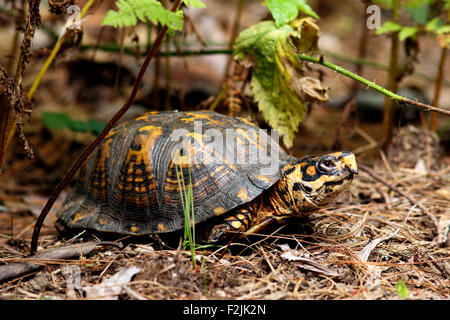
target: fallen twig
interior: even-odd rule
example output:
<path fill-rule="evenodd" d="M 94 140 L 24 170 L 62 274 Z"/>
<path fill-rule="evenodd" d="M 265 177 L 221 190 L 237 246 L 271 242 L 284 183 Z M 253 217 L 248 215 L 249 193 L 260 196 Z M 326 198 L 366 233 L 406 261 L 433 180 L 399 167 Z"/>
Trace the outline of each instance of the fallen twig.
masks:
<path fill-rule="evenodd" d="M 81 244 L 75 244 L 63 247 L 54 248 L 46 250 L 37 254 L 31 258 L 22 258 L 24 262 L 15 262 L 0 266 L 0 282 L 27 274 L 42 268 L 48 261 L 44 260 L 67 259 L 87 255 L 94 250 L 103 247 L 101 246 L 112 245 L 122 248 L 122 243 L 105 241 L 107 242 L 89 242 Z"/>

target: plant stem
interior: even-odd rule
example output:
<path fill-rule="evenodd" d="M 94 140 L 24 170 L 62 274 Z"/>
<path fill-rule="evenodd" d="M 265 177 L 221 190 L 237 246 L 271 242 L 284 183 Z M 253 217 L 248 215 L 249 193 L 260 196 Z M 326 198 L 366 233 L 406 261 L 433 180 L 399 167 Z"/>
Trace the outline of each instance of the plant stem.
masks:
<path fill-rule="evenodd" d="M 54 47 L 53 47 L 52 51 L 50 55 L 47 59 L 35 80 L 32 85 L 28 93 L 28 99 L 31 99 L 41 80 L 43 76 L 54 59 L 59 51 L 64 41 L 64 40 L 66 33 L 64 33 L 58 40 Z M 95 1 L 96 0 L 89 0 L 89 1 L 83 8 L 78 18 L 82 19 L 87 12 L 90 7 L 92 6 Z"/>
<path fill-rule="evenodd" d="M 244 5 L 244 1 L 242 0 L 237 0 L 236 14 L 230 38 L 228 43 L 228 47 L 231 51 L 232 50 L 233 44 L 238 34 L 240 22 Z M 233 56 L 229 56 L 228 59 L 227 64 L 225 70 L 225 79 L 228 78 L 229 74 L 230 74 L 231 64 L 233 60 Z"/>
<path fill-rule="evenodd" d="M 322 53 L 331 58 L 341 61 L 364 66 L 380 70 L 388 70 L 388 66 L 366 59 L 342 55 L 329 51 L 323 50 Z M 233 53 L 233 49 L 223 48 L 217 49 L 206 49 L 192 50 L 178 51 L 180 50 L 172 51 L 158 52 L 158 56 L 185 56 L 208 55 L 214 55 L 219 54 L 230 55 Z M 86 50 L 97 49 L 108 52 L 116 52 L 120 51 L 120 47 L 114 43 L 110 43 L 100 46 L 91 44 L 81 45 L 79 48 L 80 51 Z M 435 82 L 434 78 L 422 73 L 415 72 L 411 76 L 431 82 Z M 124 53 L 130 55 L 136 55 L 135 49 L 131 47 L 124 47 Z M 445 86 L 450 86 L 450 82 L 443 79 L 442 84 Z M 144 57 L 148 51 L 141 53 Z"/>
<path fill-rule="evenodd" d="M 345 103 L 343 111 L 341 114 L 339 122 L 335 131 L 335 137 L 333 142 L 331 148 L 336 150 L 341 148 L 341 132 L 344 125 L 348 119 L 350 115 L 357 107 L 356 100 L 356 96 L 359 89 L 360 83 L 356 81 L 353 81 L 352 86 L 350 90 L 348 98 Z M 369 3 L 366 1 L 363 15 L 361 21 L 361 33 L 359 39 L 358 58 L 360 59 L 365 57 L 367 53 L 367 49 L 370 29 L 366 27 L 366 22 L 368 18 L 367 7 L 368 9 Z M 358 74 L 363 74 L 363 65 L 357 63 L 355 73 Z"/>
<path fill-rule="evenodd" d="M 222 88 L 214 100 L 209 109 L 210 111 L 214 111 L 217 106 L 227 91 L 229 87 L 229 83 L 227 82 L 225 82 L 222 87 Z"/>
<path fill-rule="evenodd" d="M 28 14 L 26 8 L 27 1 L 23 0 L 21 2 L 20 14 L 13 10 L 17 26 L 21 25 L 19 19 L 22 15 L 27 22 L 26 28 L 23 32 L 22 46 L 19 55 L 14 78 L 15 82 L 12 95 L 17 97 L 22 95 L 22 78 L 25 68 L 26 63 L 24 57 L 28 55 L 32 39 L 33 38 L 36 26 L 31 23 L 32 15 L 30 4 L 28 5 Z M 9 97 L 9 102 L 6 107 L 7 111 L 0 116 L 0 177 L 2 174 L 3 166 L 7 151 L 14 135 L 16 131 L 17 125 L 13 118 L 15 114 L 15 105 Z M 11 59 L 9 60 L 9 64 L 7 72 L 13 73 L 13 66 L 15 53 L 15 49 L 13 48 Z M 19 32 L 17 29 L 15 36 L 13 47 L 18 46 Z"/>
<path fill-rule="evenodd" d="M 362 83 L 368 87 L 375 90 L 396 101 L 400 103 L 412 104 L 413 105 L 419 107 L 428 111 L 433 111 L 450 116 L 450 110 L 446 110 L 441 108 L 435 107 L 415 101 L 402 97 L 402 96 L 392 92 L 379 85 L 343 68 L 323 59 L 323 55 L 319 58 L 313 57 L 307 55 L 301 54 L 296 55 L 302 60 L 322 65 L 328 68 L 346 76 L 354 80 Z"/>
<path fill-rule="evenodd" d="M 37 249 L 39 235 L 41 227 L 49 211 L 59 195 L 64 188 L 70 181 L 84 162 L 94 150 L 104 139 L 110 130 L 130 107 L 134 101 L 146 70 L 152 58 L 159 48 L 169 28 L 163 27 L 147 56 L 138 74 L 131 93 L 127 101 L 121 109 L 115 114 L 102 131 L 96 138 L 82 153 L 72 166 L 65 176 L 52 192 L 47 202 L 38 218 L 34 227 L 31 244 L 30 255 L 34 255 Z M 177 11 L 181 3 L 181 0 L 176 0 L 172 6 L 171 11 Z"/>
<path fill-rule="evenodd" d="M 203 49 L 195 50 L 188 50 L 180 52 L 176 50 L 172 51 L 158 52 L 157 56 L 184 56 L 203 55 L 207 55 L 224 54 L 228 55 L 232 54 L 233 50 L 226 48 L 220 49 L 213 49 L 207 50 Z M 95 45 L 91 44 L 81 45 L 79 49 L 81 50 L 79 51 L 95 49 L 97 48 L 103 51 L 110 52 L 116 52 L 120 51 L 120 47 L 115 43 L 108 43 L 100 46 Z M 136 50 L 131 47 L 124 47 L 124 53 L 131 55 L 136 55 Z M 142 53 L 143 57 L 148 53 L 148 49 L 147 51 Z"/>
<path fill-rule="evenodd" d="M 398 32 L 393 32 L 391 35 L 391 40 L 390 61 L 389 66 L 388 77 L 386 87 L 389 91 L 397 92 L 398 86 L 397 76 L 398 74 L 398 61 L 399 41 Z M 396 112 L 396 108 L 394 104 L 390 99 L 386 97 L 385 100 L 383 112 L 382 131 L 382 144 L 385 151 L 390 144 L 392 138 L 392 134 L 394 125 L 394 121 Z M 399 0 L 393 0 L 392 7 L 392 20 L 394 23 L 398 23 L 399 11 Z"/>
<path fill-rule="evenodd" d="M 441 90 L 444 71 L 444 67 L 446 58 L 447 49 L 445 46 L 441 49 L 441 53 L 438 70 L 438 74 L 436 80 L 434 93 L 433 102 L 432 101 L 433 106 L 437 107 L 439 103 L 440 94 Z M 438 114 L 433 112 L 431 115 L 430 130 L 434 132 L 436 131 L 437 127 L 437 118 Z"/>

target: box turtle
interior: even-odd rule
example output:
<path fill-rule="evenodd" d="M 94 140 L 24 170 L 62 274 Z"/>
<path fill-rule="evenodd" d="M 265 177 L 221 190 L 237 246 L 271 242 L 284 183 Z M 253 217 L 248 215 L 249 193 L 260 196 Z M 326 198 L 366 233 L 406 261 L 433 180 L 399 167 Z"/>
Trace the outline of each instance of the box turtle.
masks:
<path fill-rule="evenodd" d="M 304 215 L 327 204 L 349 185 L 357 171 L 355 156 L 349 152 L 336 152 L 319 157 L 309 156 L 299 159 L 289 155 L 281 148 L 276 137 L 243 118 L 235 118 L 209 111 L 175 112 L 149 112 L 136 119 L 122 123 L 113 128 L 80 170 L 74 186 L 61 210 L 57 214 L 59 225 L 66 228 L 79 228 L 134 235 L 170 232 L 184 228 L 184 214 L 179 182 L 183 179 L 186 184 L 192 183 L 194 222 L 198 223 L 217 216 L 207 239 L 212 242 L 222 241 L 235 231 L 247 234 L 257 231 L 272 221 L 282 222 L 288 217 Z"/>

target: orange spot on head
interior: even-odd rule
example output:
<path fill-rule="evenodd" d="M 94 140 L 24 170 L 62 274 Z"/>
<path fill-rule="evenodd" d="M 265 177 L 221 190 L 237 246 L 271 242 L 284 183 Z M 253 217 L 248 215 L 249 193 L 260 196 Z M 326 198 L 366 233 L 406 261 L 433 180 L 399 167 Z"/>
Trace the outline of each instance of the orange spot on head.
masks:
<path fill-rule="evenodd" d="M 307 174 L 311 176 L 314 176 L 316 173 L 316 168 L 313 166 L 309 166 L 306 171 Z"/>
<path fill-rule="evenodd" d="M 302 162 L 300 166 L 303 167 L 307 165 L 307 162 Z"/>

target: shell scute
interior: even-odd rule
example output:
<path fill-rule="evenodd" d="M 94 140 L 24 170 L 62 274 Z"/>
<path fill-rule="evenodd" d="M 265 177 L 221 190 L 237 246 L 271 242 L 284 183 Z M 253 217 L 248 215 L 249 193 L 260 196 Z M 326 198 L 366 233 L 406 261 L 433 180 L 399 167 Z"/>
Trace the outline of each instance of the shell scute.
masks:
<path fill-rule="evenodd" d="M 74 228 L 90 228 L 103 231 L 132 234 L 144 234 L 171 231 L 184 228 L 184 215 L 180 193 L 180 164 L 185 185 L 192 181 L 194 217 L 196 223 L 226 212 L 240 205 L 252 200 L 280 179 L 280 168 L 293 158 L 284 152 L 277 142 L 272 142 L 269 148 L 267 143 L 271 139 L 266 132 L 245 119 L 235 118 L 208 111 L 195 112 L 171 112 L 147 113 L 134 120 L 122 123 L 112 129 L 105 139 L 82 168 L 77 182 L 63 208 L 57 215 L 68 226 Z M 259 157 L 270 149 L 265 159 Z M 187 147 L 179 141 L 189 142 Z"/>

